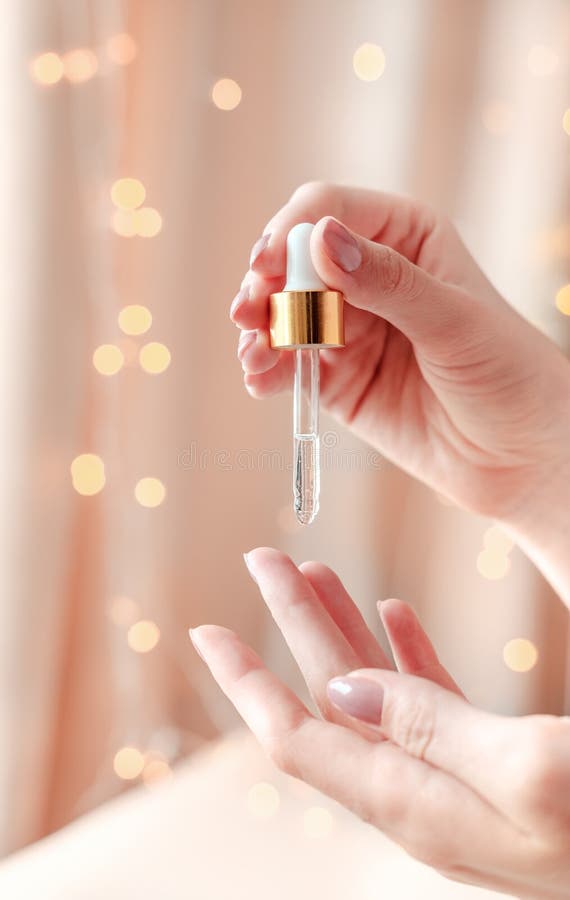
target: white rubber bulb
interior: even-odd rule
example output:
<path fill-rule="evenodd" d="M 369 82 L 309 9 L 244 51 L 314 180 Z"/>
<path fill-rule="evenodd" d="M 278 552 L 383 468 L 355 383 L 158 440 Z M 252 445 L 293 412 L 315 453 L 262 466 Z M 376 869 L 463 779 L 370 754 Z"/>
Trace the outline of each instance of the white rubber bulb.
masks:
<path fill-rule="evenodd" d="M 327 287 L 319 277 L 313 265 L 310 250 L 310 240 L 314 225 L 310 223 L 299 223 L 290 230 L 287 239 L 287 279 L 283 291 L 326 291 Z"/>

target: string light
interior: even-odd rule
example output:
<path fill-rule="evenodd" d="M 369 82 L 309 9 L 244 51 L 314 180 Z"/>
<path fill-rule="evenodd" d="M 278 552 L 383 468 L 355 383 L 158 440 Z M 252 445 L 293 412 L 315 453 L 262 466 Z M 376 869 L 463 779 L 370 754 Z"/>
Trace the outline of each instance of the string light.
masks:
<path fill-rule="evenodd" d="M 79 48 L 67 52 L 63 57 L 63 68 L 65 77 L 72 83 L 77 84 L 85 82 L 94 76 L 98 69 L 98 61 L 96 55 L 91 49 L 85 48 Z"/>
<path fill-rule="evenodd" d="M 106 43 L 106 50 L 108 58 L 117 65 L 129 65 L 135 58 L 138 51 L 136 43 L 132 36 L 127 33 L 118 33 L 110 37 Z"/>
<path fill-rule="evenodd" d="M 570 283 L 560 288 L 557 293 L 555 300 L 557 309 L 564 315 L 570 315 Z"/>
<path fill-rule="evenodd" d="M 128 335 L 139 335 L 145 333 L 151 327 L 152 321 L 152 314 L 145 306 L 135 304 L 124 307 L 120 312 L 118 318 L 118 323 L 121 330 Z"/>
<path fill-rule="evenodd" d="M 138 604 L 130 597 L 124 595 L 120 595 L 113 598 L 109 606 L 108 611 L 109 617 L 114 624 L 119 627 L 123 627 L 131 625 L 136 619 L 139 614 Z"/>
<path fill-rule="evenodd" d="M 110 194 L 113 204 L 122 210 L 131 210 L 141 206 L 146 197 L 146 190 L 142 182 L 138 179 L 130 177 L 124 177 L 115 181 L 111 187 Z"/>
<path fill-rule="evenodd" d="M 144 371 L 150 374 L 159 374 L 165 371 L 171 363 L 171 355 L 169 349 L 164 344 L 157 342 L 150 342 L 142 347 L 139 354 L 139 362 Z"/>
<path fill-rule="evenodd" d="M 93 354 L 93 364 L 95 368 L 100 374 L 108 376 L 116 374 L 122 367 L 124 363 L 124 357 L 122 351 L 118 346 L 111 344 L 103 344 L 96 348 Z"/>
<path fill-rule="evenodd" d="M 79 455 L 72 461 L 70 468 L 73 488 L 81 495 L 90 496 L 94 495 L 101 491 L 105 484 L 105 475 L 104 464 L 101 458 L 94 454 L 87 453 Z"/>
<path fill-rule="evenodd" d="M 564 113 L 562 119 L 562 126 L 565 133 L 570 136 L 570 108 L 567 108 Z"/>
<path fill-rule="evenodd" d="M 156 623 L 150 620 L 141 620 L 131 625 L 128 631 L 127 638 L 128 646 L 134 651 L 141 654 L 149 652 L 155 648 L 160 639 L 160 631 Z"/>
<path fill-rule="evenodd" d="M 164 501 L 166 494 L 166 490 L 164 485 L 158 478 L 152 477 L 145 477 L 138 481 L 135 488 L 135 498 L 139 504 L 147 508 L 154 508 L 160 505 Z"/>
<path fill-rule="evenodd" d="M 114 757 L 113 764 L 114 771 L 118 777 L 124 780 L 135 780 L 141 773 L 145 763 L 144 757 L 140 750 L 131 746 L 126 746 L 118 750 Z"/>
<path fill-rule="evenodd" d="M 272 784 L 265 782 L 261 782 L 252 786 L 249 790 L 247 796 L 247 805 L 250 813 L 254 816 L 260 818 L 270 818 L 276 814 L 280 805 L 280 796 L 278 791 Z"/>
<path fill-rule="evenodd" d="M 53 85 L 60 81 L 63 75 L 64 69 L 63 62 L 60 56 L 54 52 L 46 52 L 35 57 L 30 64 L 30 74 L 33 80 L 42 85 Z"/>
<path fill-rule="evenodd" d="M 523 673 L 531 670 L 536 664 L 538 660 L 538 651 L 535 645 L 529 640 L 525 638 L 514 638 L 506 643 L 503 649 L 503 659 L 507 667 L 513 671 L 519 673 Z"/>
<path fill-rule="evenodd" d="M 364 43 L 354 52 L 353 59 L 353 68 L 357 77 L 363 81 L 370 82 L 379 79 L 385 70 L 386 60 L 383 49 L 378 45 L 371 43 Z"/>
<path fill-rule="evenodd" d="M 540 77 L 544 77 L 553 74 L 557 67 L 559 62 L 558 56 L 552 47 L 542 44 L 532 45 L 528 53 L 527 60 L 528 69 L 533 76 Z"/>
<path fill-rule="evenodd" d="M 508 556 L 503 553 L 488 549 L 484 549 L 479 554 L 477 558 L 477 569 L 482 576 L 489 580 L 498 580 L 504 577 L 509 571 L 511 566 L 511 562 Z"/>
<path fill-rule="evenodd" d="M 483 124 L 488 132 L 495 135 L 499 135 L 507 133 L 511 129 L 513 115 L 512 108 L 507 104 L 499 100 L 492 100 L 482 109 L 482 118 Z"/>
<path fill-rule="evenodd" d="M 221 78 L 214 85 L 211 92 L 211 97 L 214 104 L 219 110 L 230 111 L 234 109 L 240 104 L 242 97 L 242 92 L 238 83 L 232 79 L 226 78 Z"/>
<path fill-rule="evenodd" d="M 305 835 L 311 838 L 324 838 L 330 835 L 332 831 L 334 823 L 333 817 L 329 810 L 323 807 L 314 806 L 307 809 L 303 816 L 303 828 Z"/>

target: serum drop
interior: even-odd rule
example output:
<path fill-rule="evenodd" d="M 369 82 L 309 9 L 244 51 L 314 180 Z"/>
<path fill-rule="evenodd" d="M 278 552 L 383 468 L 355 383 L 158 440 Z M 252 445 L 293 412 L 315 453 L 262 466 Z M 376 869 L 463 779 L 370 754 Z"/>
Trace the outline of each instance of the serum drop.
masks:
<path fill-rule="evenodd" d="M 270 342 L 272 347 L 295 352 L 293 396 L 293 429 L 294 447 L 293 470 L 293 494 L 296 517 L 301 524 L 310 524 L 316 516 L 319 508 L 320 474 L 319 433 L 319 403 L 320 371 L 319 350 L 325 348 L 338 348 L 344 346 L 343 313 L 343 294 L 329 290 L 320 279 L 312 263 L 310 252 L 310 240 L 314 225 L 302 222 L 292 228 L 287 237 L 287 270 L 284 291 L 270 295 Z"/>

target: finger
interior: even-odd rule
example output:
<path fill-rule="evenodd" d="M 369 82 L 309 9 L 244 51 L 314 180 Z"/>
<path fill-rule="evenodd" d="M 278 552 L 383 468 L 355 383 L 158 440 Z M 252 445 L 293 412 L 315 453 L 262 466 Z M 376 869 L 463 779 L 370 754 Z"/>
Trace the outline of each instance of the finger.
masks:
<path fill-rule="evenodd" d="M 391 668 L 389 661 L 377 640 L 368 627 L 360 611 L 344 587 L 340 579 L 332 569 L 318 562 L 311 561 L 300 564 L 299 569 L 312 587 L 322 605 L 336 624 L 363 663 L 367 667 Z"/>
<path fill-rule="evenodd" d="M 497 761 L 508 757 L 513 738 L 511 723 L 502 717 L 476 709 L 461 697 L 423 678 L 379 669 L 363 669 L 333 682 L 328 687 L 329 698 L 342 710 L 378 729 L 380 733 L 411 755 L 425 761 L 459 779 L 494 804 L 503 796 L 504 775 Z"/>
<path fill-rule="evenodd" d="M 326 691 L 327 681 L 336 674 L 349 671 L 356 666 L 363 666 L 358 655 L 321 603 L 311 585 L 288 556 L 272 548 L 257 548 L 244 555 L 249 571 L 259 588 L 263 598 L 300 668 L 312 697 L 323 715 L 344 723 L 346 717 L 330 704 Z"/>
<path fill-rule="evenodd" d="M 438 868 L 451 868 L 481 854 L 491 858 L 503 856 L 506 848 L 514 855 L 520 852 L 516 835 L 510 826 L 468 789 L 449 776 L 410 756 L 389 742 L 374 744 L 343 726 L 314 718 L 291 690 L 266 669 L 259 657 L 228 629 L 213 625 L 204 625 L 190 631 L 192 641 L 223 691 L 251 729 L 265 751 L 278 767 L 318 789 L 397 840 L 411 853 Z"/>
<path fill-rule="evenodd" d="M 363 784 L 354 785 L 354 772 L 367 769 L 372 763 L 372 749 L 376 746 L 349 729 L 314 717 L 296 695 L 264 666 L 257 654 L 228 629 L 213 625 L 204 625 L 190 631 L 191 640 L 222 690 L 234 705 L 265 751 L 281 769 L 321 790 L 367 818 L 371 816 L 371 807 L 375 801 Z"/>
<path fill-rule="evenodd" d="M 415 259 L 424 241 L 435 225 L 435 216 L 429 208 L 415 202 L 409 198 L 366 189 L 337 185 L 331 185 L 313 182 L 301 186 L 269 222 L 264 230 L 264 235 L 269 236 L 261 251 L 256 253 L 253 265 L 254 270 L 267 276 L 284 276 L 286 263 L 285 254 L 286 240 L 288 233 L 293 226 L 302 222 L 314 223 L 325 216 L 333 216 L 343 220 L 347 225 L 370 239 L 379 240 L 393 247 L 410 258 Z"/>
<path fill-rule="evenodd" d="M 372 242 L 349 230 L 333 218 L 325 218 L 316 225 L 311 237 L 311 250 L 314 263 L 319 275 L 329 287 L 342 292 L 350 304 L 373 313 L 390 322 L 422 350 L 439 349 L 458 352 L 469 341 L 473 341 L 473 328 L 478 334 L 481 329 L 476 301 L 456 287 L 452 287 L 433 277 L 388 246 Z"/>
<path fill-rule="evenodd" d="M 238 357 L 244 371 L 249 374 L 262 374 L 273 368 L 279 361 L 281 355 L 280 351 L 270 347 L 268 332 L 261 330 L 241 332 L 238 344 Z"/>
<path fill-rule="evenodd" d="M 419 676 L 427 679 L 463 697 L 464 695 L 451 676 L 439 661 L 435 650 L 411 606 L 403 601 L 391 598 L 378 603 L 378 610 L 394 655 L 395 662 L 400 672 Z"/>
<path fill-rule="evenodd" d="M 230 317 L 237 326 L 249 330 L 268 327 L 269 295 L 282 289 L 283 285 L 283 277 L 275 278 L 265 278 L 254 273 L 248 272 L 239 290 L 230 307 Z"/>
<path fill-rule="evenodd" d="M 294 365 L 294 354 L 287 352 L 283 352 L 277 364 L 267 371 L 260 374 L 246 374 L 244 380 L 245 386 L 251 396 L 257 399 L 265 398 L 292 388 Z"/>

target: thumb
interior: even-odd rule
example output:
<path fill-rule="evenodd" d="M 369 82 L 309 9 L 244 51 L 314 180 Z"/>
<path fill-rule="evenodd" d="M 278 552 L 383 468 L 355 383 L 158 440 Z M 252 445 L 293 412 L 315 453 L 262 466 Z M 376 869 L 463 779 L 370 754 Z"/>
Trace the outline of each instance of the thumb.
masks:
<path fill-rule="evenodd" d="M 508 720 L 473 707 L 462 697 L 423 678 L 380 669 L 361 669 L 329 681 L 327 688 L 328 699 L 339 709 L 378 730 L 385 737 L 408 753 L 454 776 L 488 798 L 495 796 L 501 791 L 497 761 L 500 748 L 507 749 L 512 738 Z"/>
<path fill-rule="evenodd" d="M 368 240 L 349 230 L 333 217 L 326 217 L 318 222 L 314 229 L 311 240 L 311 255 L 319 275 L 331 289 L 341 291 L 351 305 L 371 312 L 385 319 L 399 329 L 413 342 L 433 349 L 444 344 L 448 349 L 454 338 L 459 345 L 467 338 L 473 325 L 475 301 L 459 289 L 446 284 L 433 277 L 388 246 Z"/>

